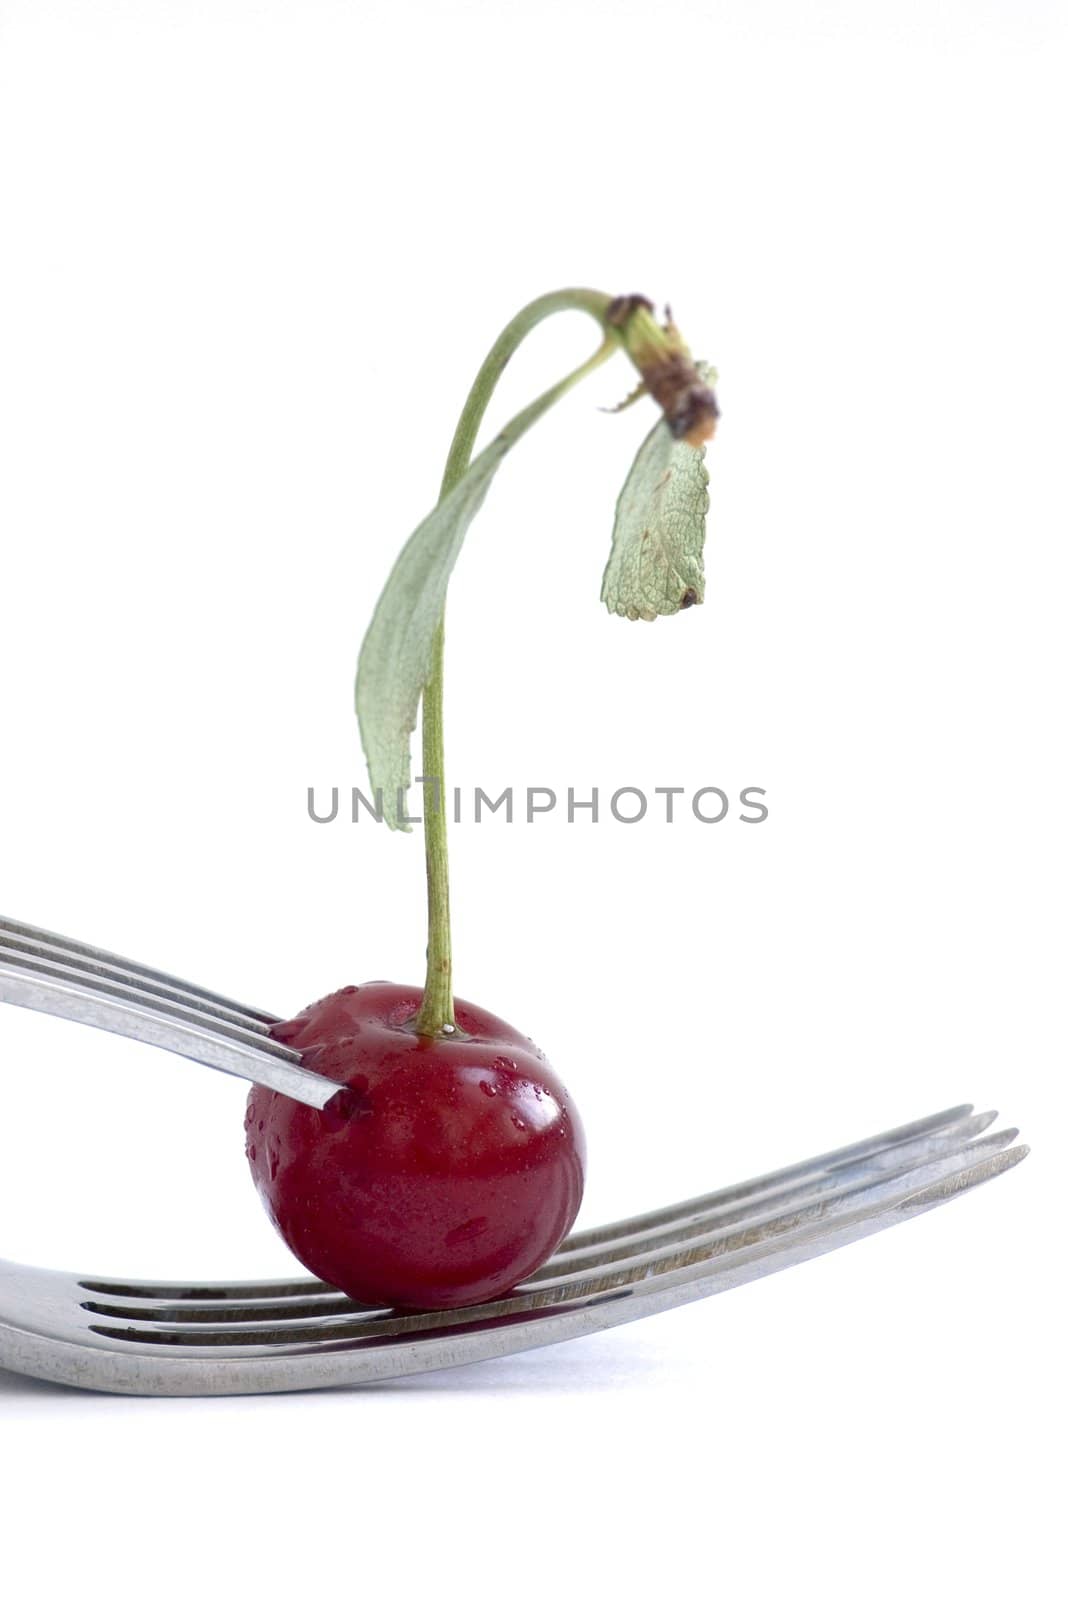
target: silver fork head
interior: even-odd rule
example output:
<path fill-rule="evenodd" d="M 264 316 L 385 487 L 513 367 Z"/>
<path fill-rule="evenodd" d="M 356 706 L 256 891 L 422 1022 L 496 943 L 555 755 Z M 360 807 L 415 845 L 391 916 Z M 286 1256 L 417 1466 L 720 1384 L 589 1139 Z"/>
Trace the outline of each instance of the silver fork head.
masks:
<path fill-rule="evenodd" d="M 67 1385 L 142 1395 L 250 1394 L 346 1385 L 467 1364 L 600 1331 L 738 1286 L 854 1241 L 932 1208 L 1015 1165 L 1028 1151 L 1011 1143 L 1017 1130 L 975 1137 L 990 1117 L 975 1117 L 964 1107 L 680 1206 L 635 1217 L 572 1236 L 539 1272 L 501 1301 L 447 1312 L 422 1313 L 362 1306 L 318 1280 L 210 1284 L 133 1281 L 61 1273 L 0 1262 L 0 1366 Z"/>
<path fill-rule="evenodd" d="M 270 1038 L 270 1027 L 278 1018 L 104 950 L 6 918 L 0 918 L 0 1000 L 65 1018 L 147 1043 L 205 1065 L 265 1086 L 321 1110 L 338 1091 L 337 1083 L 302 1067 L 300 1054 Z"/>
<path fill-rule="evenodd" d="M 65 1384 L 114 1392 L 153 1395 L 243 1394 L 344 1385 L 469 1363 L 606 1329 L 737 1286 L 874 1233 L 940 1204 L 1018 1163 L 1028 1150 L 1012 1144 L 1017 1130 L 986 1134 L 993 1117 L 962 1106 L 689 1201 L 571 1235 L 530 1279 L 500 1301 L 447 1312 L 420 1313 L 363 1306 L 313 1278 L 264 1283 L 172 1284 L 82 1276 L 0 1261 L 0 1367 Z M 268 1039 L 271 1015 L 79 942 L 0 918 L 0 998 L 134 1037 L 322 1106 L 338 1086 L 302 1069 L 299 1055 Z"/>

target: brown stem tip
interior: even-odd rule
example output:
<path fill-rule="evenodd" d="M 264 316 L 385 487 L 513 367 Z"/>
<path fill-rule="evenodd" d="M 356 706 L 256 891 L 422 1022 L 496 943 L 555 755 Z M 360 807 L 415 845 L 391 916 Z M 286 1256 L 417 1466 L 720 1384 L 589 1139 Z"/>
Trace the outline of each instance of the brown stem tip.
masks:
<path fill-rule="evenodd" d="M 616 330 L 641 376 L 644 386 L 661 407 L 673 436 L 696 447 L 713 437 L 719 415 L 715 394 L 702 377 L 685 342 L 668 311 L 663 325 L 656 322 L 651 301 L 640 295 L 618 296 L 608 307 L 605 320 Z"/>

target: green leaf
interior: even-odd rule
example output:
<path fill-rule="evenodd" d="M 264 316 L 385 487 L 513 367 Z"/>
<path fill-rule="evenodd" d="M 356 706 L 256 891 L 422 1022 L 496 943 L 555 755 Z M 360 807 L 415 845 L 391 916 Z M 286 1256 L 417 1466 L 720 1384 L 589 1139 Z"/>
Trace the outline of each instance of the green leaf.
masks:
<path fill-rule="evenodd" d="M 612 613 L 631 619 L 651 620 L 703 602 L 705 590 L 703 556 L 706 516 L 709 503 L 703 445 L 695 447 L 673 438 L 666 420 L 659 420 L 641 446 L 617 502 L 612 547 L 603 578 L 601 598 Z"/>
<path fill-rule="evenodd" d="M 356 681 L 356 709 L 373 791 L 381 794 L 381 815 L 391 828 L 409 831 L 410 826 L 403 818 L 403 798 L 411 782 L 410 743 L 423 690 L 431 674 L 435 635 L 443 613 L 449 579 L 468 528 L 481 506 L 498 467 L 515 443 L 578 381 L 615 351 L 615 342 L 606 342 L 584 363 L 518 414 L 474 460 L 463 476 L 412 534 L 388 577 L 361 648 Z"/>

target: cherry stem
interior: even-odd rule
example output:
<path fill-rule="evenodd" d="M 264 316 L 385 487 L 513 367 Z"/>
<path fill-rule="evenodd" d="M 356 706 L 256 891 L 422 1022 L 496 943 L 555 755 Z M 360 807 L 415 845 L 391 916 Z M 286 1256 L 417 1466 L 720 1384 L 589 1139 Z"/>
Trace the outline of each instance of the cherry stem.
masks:
<path fill-rule="evenodd" d="M 428 899 L 427 977 L 422 1003 L 412 1025 L 423 1036 L 438 1037 L 457 1033 L 453 1001 L 443 715 L 444 613 L 436 633 L 432 669 L 422 696 L 422 751 L 424 795 L 424 829 Z M 460 480 L 470 465 L 480 424 L 504 367 L 528 333 L 547 317 L 564 310 L 582 310 L 594 318 L 611 342 L 604 343 L 593 357 L 559 387 L 565 388 L 615 350 L 617 336 L 610 328 L 609 318 L 612 296 L 588 289 L 564 289 L 539 297 L 522 309 L 502 331 L 479 369 L 456 426 L 442 480 L 439 503 Z"/>

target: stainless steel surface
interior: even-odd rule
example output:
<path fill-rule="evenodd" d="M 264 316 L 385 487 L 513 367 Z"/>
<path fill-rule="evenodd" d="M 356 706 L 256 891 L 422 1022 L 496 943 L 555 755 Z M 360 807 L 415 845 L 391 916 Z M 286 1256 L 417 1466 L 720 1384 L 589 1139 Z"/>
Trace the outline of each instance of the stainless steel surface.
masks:
<path fill-rule="evenodd" d="M 52 1271 L 0 1261 L 0 1366 L 52 1382 L 112 1392 L 161 1396 L 265 1393 L 352 1384 L 470 1363 L 599 1331 L 746 1283 L 867 1236 L 941 1204 L 1017 1164 L 1028 1153 L 1012 1129 L 987 1134 L 993 1115 L 962 1106 L 713 1193 L 572 1235 L 537 1273 L 501 1301 L 451 1312 L 408 1313 L 359 1305 L 315 1278 L 243 1283 L 156 1283 Z M 209 1035 L 213 1065 L 275 1086 L 257 1054 L 270 1017 L 119 958 L 9 921 L 0 921 L 0 996 L 138 1038 L 204 1061 L 193 1038 L 198 1028 Z M 299 1087 L 307 1089 L 294 1051 L 285 1062 Z"/>
<path fill-rule="evenodd" d="M 0 918 L 0 1000 L 79 1022 L 159 1047 L 210 1067 L 268 1087 L 320 1110 L 338 1091 L 338 1084 L 301 1067 L 299 1053 L 273 1041 L 267 1030 L 277 1018 L 94 947 L 5 918 Z"/>

